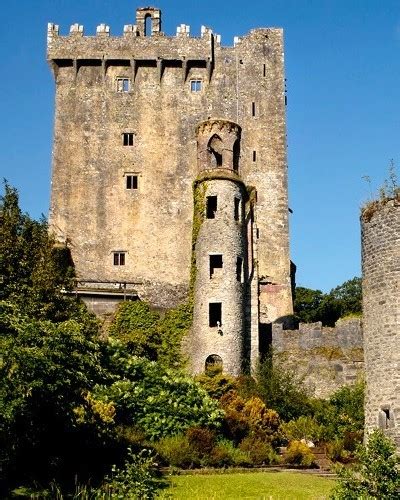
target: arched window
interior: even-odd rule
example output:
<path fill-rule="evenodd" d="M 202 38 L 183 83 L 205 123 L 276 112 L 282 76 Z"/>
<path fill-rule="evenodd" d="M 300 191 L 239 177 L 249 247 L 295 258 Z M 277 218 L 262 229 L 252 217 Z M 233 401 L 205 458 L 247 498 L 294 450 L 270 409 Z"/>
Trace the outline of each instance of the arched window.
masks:
<path fill-rule="evenodd" d="M 223 368 L 223 364 L 222 359 L 219 355 L 214 354 L 207 356 L 205 363 L 205 371 L 221 372 Z"/>
<path fill-rule="evenodd" d="M 208 144 L 208 151 L 209 151 L 211 155 L 211 159 L 210 163 L 212 168 L 219 167 L 223 166 L 222 165 L 222 164 L 223 143 L 221 139 L 218 135 L 214 134 L 211 138 Z"/>

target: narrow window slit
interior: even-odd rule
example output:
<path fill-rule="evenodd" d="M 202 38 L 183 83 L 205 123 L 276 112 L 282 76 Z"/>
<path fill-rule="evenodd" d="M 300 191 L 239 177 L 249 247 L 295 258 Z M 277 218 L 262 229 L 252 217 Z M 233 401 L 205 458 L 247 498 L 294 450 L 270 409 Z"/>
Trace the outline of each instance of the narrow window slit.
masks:
<path fill-rule="evenodd" d="M 207 196 L 206 211 L 206 215 L 207 219 L 213 219 L 215 218 L 215 214 L 217 210 L 217 196 Z"/>
<path fill-rule="evenodd" d="M 214 277 L 215 277 L 216 274 L 220 274 L 215 270 L 222 269 L 223 267 L 223 256 L 224 255 L 220 254 L 209 255 L 210 265 L 210 279 Z"/>
<path fill-rule="evenodd" d="M 252 116 L 255 117 L 256 113 L 256 106 L 255 102 L 252 102 Z"/>
<path fill-rule="evenodd" d="M 218 327 L 222 325 L 222 303 L 218 302 L 219 303 L 209 303 L 209 326 L 212 327 Z"/>
<path fill-rule="evenodd" d="M 240 212 L 240 199 L 236 197 L 235 196 L 234 203 L 234 220 L 238 221 L 239 220 Z"/>
<path fill-rule="evenodd" d="M 242 282 L 243 280 L 243 260 L 241 257 L 237 257 L 236 264 L 236 277 L 237 281 Z"/>
<path fill-rule="evenodd" d="M 257 157 L 256 151 L 253 151 L 252 155 L 253 159 L 253 162 L 256 162 L 256 155 Z"/>

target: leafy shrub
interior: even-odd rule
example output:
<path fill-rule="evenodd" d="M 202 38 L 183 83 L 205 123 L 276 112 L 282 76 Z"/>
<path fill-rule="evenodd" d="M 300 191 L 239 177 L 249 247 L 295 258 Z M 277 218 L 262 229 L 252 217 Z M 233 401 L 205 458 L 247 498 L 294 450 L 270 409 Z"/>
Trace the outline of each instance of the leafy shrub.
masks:
<path fill-rule="evenodd" d="M 303 467 L 310 467 L 314 464 L 315 459 L 314 455 L 306 444 L 300 441 L 295 440 L 290 442 L 285 453 L 284 458 L 284 462 L 289 464 L 302 466 Z"/>
<path fill-rule="evenodd" d="M 396 455 L 396 447 L 392 441 L 384 435 L 382 431 L 376 430 L 370 436 L 366 447 L 360 446 L 356 454 L 359 462 L 352 468 L 346 468 L 342 466 L 338 470 L 338 482 L 332 494 L 331 498 L 335 500 L 381 499 L 390 500 L 398 500 L 400 489 L 400 457 Z"/>
<path fill-rule="evenodd" d="M 239 447 L 243 452 L 247 453 L 253 465 L 266 465 L 275 464 L 279 463 L 279 457 L 275 451 L 270 443 L 266 441 L 256 437 L 246 437 L 240 443 Z"/>
<path fill-rule="evenodd" d="M 320 439 L 322 432 L 322 427 L 318 424 L 314 418 L 307 416 L 302 416 L 297 419 L 291 421 L 287 423 L 283 423 L 281 427 L 283 433 L 288 440 L 303 440 L 316 442 Z"/>
<path fill-rule="evenodd" d="M 234 446 L 232 442 L 228 440 L 221 440 L 213 449 L 209 457 L 208 464 L 219 467 L 234 466 L 247 466 L 251 465 L 251 460 L 249 454 Z"/>
<path fill-rule="evenodd" d="M 278 431 L 280 423 L 279 414 L 275 411 L 267 408 L 261 399 L 257 397 L 252 397 L 244 404 L 243 412 L 247 419 L 249 424 L 250 431 L 255 435 L 261 436 L 265 438 L 272 435 Z"/>
<path fill-rule="evenodd" d="M 339 389 L 330 397 L 328 401 L 318 400 L 313 401 L 315 419 L 322 427 L 321 438 L 330 441 L 337 438 L 342 439 L 345 437 L 345 448 L 351 451 L 355 449 L 355 445 L 362 441 L 364 425 L 364 393 L 365 385 L 363 381 L 359 381 L 351 386 L 344 386 Z"/>
<path fill-rule="evenodd" d="M 347 463 L 350 458 L 350 452 L 345 449 L 343 440 L 338 438 L 333 441 L 329 442 L 326 446 L 327 456 L 332 462 L 336 462 Z"/>
<path fill-rule="evenodd" d="M 197 427 L 187 429 L 186 435 L 191 446 L 198 452 L 200 456 L 203 456 L 210 453 L 215 443 L 215 433 L 209 429 Z"/>
<path fill-rule="evenodd" d="M 245 401 L 238 395 L 236 391 L 231 391 L 221 397 L 220 404 L 224 411 L 223 430 L 223 434 L 229 439 L 235 441 L 233 442 L 238 443 L 250 432 L 250 426 L 247 417 L 243 412 L 245 405 Z"/>
<path fill-rule="evenodd" d="M 106 483 L 104 487 L 98 491 L 96 496 L 101 498 L 105 492 L 106 498 L 119 499 L 127 499 L 131 498 L 146 499 L 153 499 L 161 485 L 157 476 L 156 465 L 153 454 L 150 450 L 145 449 L 135 455 L 130 448 L 128 451 L 128 458 L 125 463 L 123 468 L 119 469 L 113 465 L 111 476 L 105 478 Z"/>
<path fill-rule="evenodd" d="M 225 374 L 218 370 L 209 369 L 206 373 L 202 374 L 196 376 L 196 380 L 207 392 L 211 397 L 215 399 L 219 399 L 227 393 L 232 390 L 236 389 L 236 383 L 234 378 L 229 375 Z"/>
<path fill-rule="evenodd" d="M 180 434 L 163 438 L 154 444 L 155 449 L 162 459 L 163 463 L 174 467 L 187 468 L 191 468 L 199 465 L 200 461 L 199 455 L 191 445 L 187 436 Z"/>
<path fill-rule="evenodd" d="M 270 351 L 264 360 L 258 365 L 257 372 L 257 391 L 260 397 L 268 408 L 275 410 L 283 421 L 287 421 L 295 419 L 300 416 L 312 413 L 310 399 L 301 381 L 294 372 L 289 371 L 283 367 L 279 358 Z"/>
<path fill-rule="evenodd" d="M 156 440 L 166 436 L 184 432 L 190 427 L 201 426 L 218 427 L 224 413 L 218 408 L 217 402 L 211 399 L 204 390 L 194 380 L 187 376 L 167 369 L 156 363 L 143 358 L 130 357 L 119 345 L 109 346 L 111 359 L 110 368 L 116 380 L 109 385 L 97 385 L 93 392 L 95 399 L 113 403 L 116 410 L 115 421 L 117 425 L 134 425 L 141 429 L 150 440 Z"/>

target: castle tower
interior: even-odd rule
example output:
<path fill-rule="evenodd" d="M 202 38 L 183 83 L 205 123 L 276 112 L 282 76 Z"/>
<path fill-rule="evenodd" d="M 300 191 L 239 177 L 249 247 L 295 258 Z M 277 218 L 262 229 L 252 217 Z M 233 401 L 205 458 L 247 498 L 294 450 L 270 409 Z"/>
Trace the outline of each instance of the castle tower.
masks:
<path fill-rule="evenodd" d="M 195 185 L 196 208 L 203 213 L 195 214 L 195 221 L 200 216 L 200 226 L 194 240 L 195 264 L 194 312 L 191 353 L 193 372 L 202 372 L 207 364 L 221 363 L 226 372 L 236 375 L 241 373 L 244 361 L 245 311 L 245 289 L 247 282 L 247 251 L 245 213 L 246 189 L 238 173 L 241 128 L 236 124 L 226 120 L 209 120 L 197 126 L 198 156 L 199 173 Z"/>
<path fill-rule="evenodd" d="M 400 450 L 400 282 L 400 198 L 374 202 L 364 209 L 361 216 L 362 242 L 363 304 L 363 327 L 367 392 L 366 397 L 366 416 L 365 424 L 367 433 L 376 428 L 381 428 L 388 435 L 395 439 Z"/>
<path fill-rule="evenodd" d="M 137 9 L 135 24 L 126 24 L 122 36 L 112 36 L 109 26 L 102 24 L 97 27 L 95 36 L 85 36 L 83 26 L 74 23 L 68 36 L 60 36 L 58 25 L 48 24 L 48 56 L 56 84 L 51 200 L 49 223 L 58 240 L 68 243 L 78 276 L 77 292 L 97 314 L 114 311 L 117 301 L 132 298 L 146 300 L 157 309 L 168 309 L 188 300 L 191 280 L 193 206 L 193 180 L 205 190 L 215 191 L 220 202 L 215 220 L 205 220 L 204 226 L 215 232 L 227 232 L 235 241 L 235 259 L 243 257 L 243 283 L 226 283 L 226 289 L 239 291 L 237 310 L 241 309 L 244 318 L 234 320 L 244 324 L 245 349 L 254 365 L 273 321 L 282 321 L 292 313 L 291 270 L 289 255 L 284 59 L 282 29 L 261 27 L 233 40 L 233 46 L 222 46 L 220 36 L 203 26 L 199 37 L 190 37 L 190 26 L 183 24 L 177 27 L 175 37 L 161 32 L 161 10 L 147 7 Z M 223 265 L 228 265 L 227 255 L 234 252 L 225 239 L 221 248 L 211 249 L 202 227 L 198 251 L 208 255 L 225 254 Z M 225 227 L 220 217 L 228 217 L 229 206 L 220 203 L 232 196 L 238 198 L 244 223 L 234 220 Z M 216 286 L 217 280 L 196 282 L 197 287 Z M 228 324 L 224 317 L 229 309 L 222 307 L 223 331 Z M 231 367 L 229 358 L 224 350 L 225 362 Z M 204 171 L 212 178 L 202 180 Z"/>

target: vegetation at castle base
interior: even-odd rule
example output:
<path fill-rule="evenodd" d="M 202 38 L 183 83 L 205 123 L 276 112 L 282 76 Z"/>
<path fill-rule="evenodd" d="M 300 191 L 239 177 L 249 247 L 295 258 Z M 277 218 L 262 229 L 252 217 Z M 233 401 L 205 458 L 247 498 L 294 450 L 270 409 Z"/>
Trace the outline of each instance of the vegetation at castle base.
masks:
<path fill-rule="evenodd" d="M 235 378 L 221 372 L 220 367 L 214 367 L 194 379 L 183 372 L 184 360 L 181 354 L 181 342 L 192 323 L 192 302 L 161 314 L 152 310 L 143 302 L 127 302 L 121 305 L 106 337 L 100 335 L 99 323 L 73 295 L 66 293 L 72 287 L 74 275 L 68 248 L 56 248 L 45 221 L 36 222 L 20 212 L 17 192 L 6 185 L 0 212 L 2 222 L 1 269 L 4 284 L 0 313 L 0 493 L 5 497 L 14 486 L 34 484 L 46 487 L 54 479 L 53 491 L 70 492 L 79 483 L 92 482 L 81 487 L 81 492 L 117 498 L 125 488 L 148 486 L 151 495 L 153 461 L 145 459 L 148 450 L 156 452 L 159 463 L 186 468 L 202 466 L 223 467 L 277 464 L 281 460 L 277 452 L 279 446 L 288 446 L 285 460 L 307 466 L 312 463 L 310 449 L 298 441 L 330 442 L 332 458 L 348 460 L 362 434 L 362 388 L 342 389 L 327 401 L 310 399 L 300 380 L 273 359 L 272 353 L 259 365 L 257 377 L 243 376 Z M 115 463 L 115 475 L 110 472 Z"/>
<path fill-rule="evenodd" d="M 192 308 L 189 302 L 180 305 L 167 311 L 163 315 L 151 309 L 148 303 L 141 301 L 128 301 L 120 304 L 109 328 L 109 334 L 112 339 L 118 340 L 131 355 L 142 357 L 155 361 L 168 368 L 178 369 L 184 367 L 185 359 L 182 353 L 182 340 L 190 329 L 192 321 Z"/>
<path fill-rule="evenodd" d="M 382 431 L 376 430 L 369 436 L 367 445 L 359 447 L 356 453 L 357 463 L 351 468 L 340 467 L 338 470 L 338 483 L 332 493 L 331 499 L 335 500 L 382 499 L 389 500 L 397 500 L 400 495 L 400 458 L 396 453 L 396 447 L 392 440 L 385 436 Z"/>
<path fill-rule="evenodd" d="M 334 326 L 336 322 L 339 318 L 350 316 L 361 316 L 362 310 L 362 283 L 361 278 L 355 277 L 332 289 L 329 293 L 325 294 L 322 291 L 310 289 L 303 287 L 296 287 L 294 305 L 295 315 L 299 322 L 309 323 L 321 321 L 323 325 L 330 326 Z"/>

